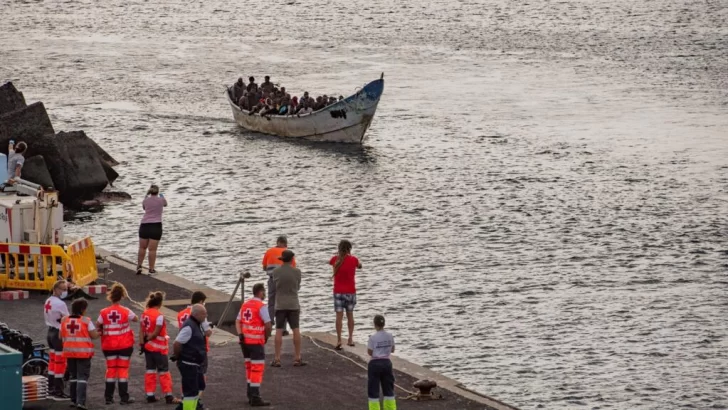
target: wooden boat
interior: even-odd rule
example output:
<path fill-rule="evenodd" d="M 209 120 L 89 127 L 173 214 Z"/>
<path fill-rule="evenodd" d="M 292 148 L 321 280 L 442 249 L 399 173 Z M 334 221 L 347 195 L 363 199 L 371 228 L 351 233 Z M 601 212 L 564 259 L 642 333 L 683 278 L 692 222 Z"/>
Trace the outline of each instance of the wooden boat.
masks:
<path fill-rule="evenodd" d="M 248 111 L 242 109 L 232 101 L 232 86 L 227 88 L 226 96 L 232 110 L 235 121 L 245 129 L 266 134 L 315 141 L 353 143 L 362 143 L 374 116 L 378 103 L 383 92 L 384 83 L 383 74 L 380 79 L 370 82 L 354 94 L 333 104 L 313 113 L 297 115 L 280 115 L 262 116 L 258 114 L 251 115 Z"/>

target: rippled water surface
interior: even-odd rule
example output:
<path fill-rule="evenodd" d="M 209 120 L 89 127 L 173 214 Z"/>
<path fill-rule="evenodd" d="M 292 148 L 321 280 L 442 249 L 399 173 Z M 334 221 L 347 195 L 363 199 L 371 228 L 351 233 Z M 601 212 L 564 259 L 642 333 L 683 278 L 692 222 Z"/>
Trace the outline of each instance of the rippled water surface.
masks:
<path fill-rule="evenodd" d="M 328 262 L 340 238 L 350 238 L 365 268 L 359 272 L 358 342 L 364 342 L 372 314 L 384 313 L 398 340 L 400 355 L 459 379 L 470 387 L 524 408 L 728 408 L 727 268 L 728 154 L 728 4 L 721 0 L 446 1 L 430 2 L 368 0 L 338 1 L 20 1 L 1 0 L 0 80 L 13 80 L 29 101 L 43 100 L 57 130 L 83 129 L 121 162 L 116 188 L 133 193 L 134 199 L 69 223 L 69 234 L 91 234 L 100 245 L 133 259 L 143 194 L 151 182 L 160 184 L 169 201 L 159 267 L 220 289 L 231 290 L 240 269 L 258 270 L 262 254 L 280 232 L 288 235 L 304 273 L 304 330 L 334 330 Z M 385 92 L 364 148 L 305 144 L 242 132 L 233 122 L 222 89 L 240 75 L 271 75 L 292 91 L 346 94 L 385 72 Z"/>

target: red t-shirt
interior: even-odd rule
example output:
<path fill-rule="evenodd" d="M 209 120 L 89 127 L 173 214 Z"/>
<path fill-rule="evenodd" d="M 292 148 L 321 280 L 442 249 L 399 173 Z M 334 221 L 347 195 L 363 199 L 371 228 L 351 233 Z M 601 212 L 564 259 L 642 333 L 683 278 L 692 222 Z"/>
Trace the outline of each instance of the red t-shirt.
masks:
<path fill-rule="evenodd" d="M 334 277 L 334 293 L 341 294 L 356 294 L 355 277 L 355 273 L 359 263 L 358 259 L 352 255 L 347 255 Z M 334 266 L 338 257 L 339 256 L 333 256 L 330 261 L 330 265 Z"/>

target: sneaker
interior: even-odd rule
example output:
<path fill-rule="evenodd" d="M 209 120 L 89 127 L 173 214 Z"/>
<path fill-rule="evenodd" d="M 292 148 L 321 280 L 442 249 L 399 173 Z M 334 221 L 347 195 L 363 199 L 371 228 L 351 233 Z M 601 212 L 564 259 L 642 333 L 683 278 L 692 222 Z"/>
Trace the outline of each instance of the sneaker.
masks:
<path fill-rule="evenodd" d="M 123 398 L 120 402 L 121 405 L 127 405 L 131 404 L 135 402 L 135 399 L 131 397 L 127 398 L 129 399 L 123 400 Z"/>
<path fill-rule="evenodd" d="M 266 407 L 271 405 L 271 403 L 269 402 L 264 401 L 261 397 L 257 396 L 251 398 L 250 403 L 251 407 Z"/>
<path fill-rule="evenodd" d="M 108 405 L 114 404 L 114 402 L 113 398 L 105 398 L 105 404 Z"/>
<path fill-rule="evenodd" d="M 69 407 L 76 408 L 74 407 L 78 407 L 77 406 L 75 402 L 71 402 L 69 405 Z"/>
<path fill-rule="evenodd" d="M 176 398 L 172 395 L 166 395 L 165 398 L 166 404 L 178 404 L 182 401 Z"/>
<path fill-rule="evenodd" d="M 82 410 L 88 410 L 88 406 L 87 408 L 84 404 L 76 404 L 76 408 Z"/>
<path fill-rule="evenodd" d="M 71 397 L 63 392 L 55 392 L 50 398 L 55 401 L 67 401 L 71 399 Z"/>
<path fill-rule="evenodd" d="M 147 396 L 146 399 L 147 403 L 154 403 L 160 400 L 155 396 Z"/>

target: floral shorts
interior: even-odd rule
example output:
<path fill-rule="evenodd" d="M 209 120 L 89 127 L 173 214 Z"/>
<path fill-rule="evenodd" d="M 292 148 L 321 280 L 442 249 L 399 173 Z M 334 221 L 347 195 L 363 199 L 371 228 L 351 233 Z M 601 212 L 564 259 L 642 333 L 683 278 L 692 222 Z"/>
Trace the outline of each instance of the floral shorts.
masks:
<path fill-rule="evenodd" d="M 342 312 L 345 310 L 349 312 L 353 311 L 356 304 L 356 294 L 340 294 L 334 293 L 334 306 L 336 312 Z"/>

